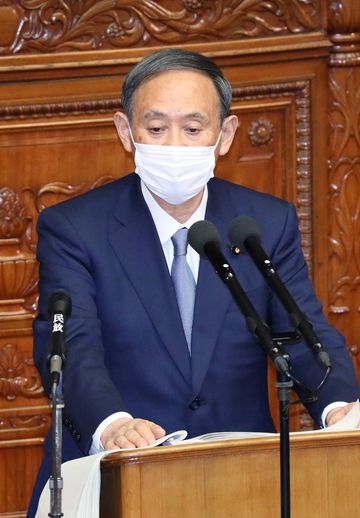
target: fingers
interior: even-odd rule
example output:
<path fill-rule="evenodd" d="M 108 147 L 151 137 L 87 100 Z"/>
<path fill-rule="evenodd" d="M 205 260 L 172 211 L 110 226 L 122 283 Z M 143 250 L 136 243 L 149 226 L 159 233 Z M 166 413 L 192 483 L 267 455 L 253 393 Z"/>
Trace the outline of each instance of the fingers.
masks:
<path fill-rule="evenodd" d="M 345 415 L 342 408 L 338 409 L 337 409 L 330 412 L 326 420 L 327 426 L 331 426 L 335 424 Z"/>
<path fill-rule="evenodd" d="M 346 414 L 350 412 L 350 411 L 353 407 L 355 403 L 354 402 L 348 404 L 344 406 L 330 411 L 328 415 L 326 420 L 327 424 L 327 426 L 330 426 L 335 424 L 343 418 Z"/>
<path fill-rule="evenodd" d="M 152 422 L 148 421 L 151 430 L 156 440 L 164 436 L 166 432 L 162 427 Z"/>
<path fill-rule="evenodd" d="M 102 433 L 102 444 L 106 450 L 118 448 L 136 448 L 148 446 L 157 439 L 165 435 L 165 430 L 161 427 L 153 422 L 142 419 L 120 419 L 113 423 Z"/>

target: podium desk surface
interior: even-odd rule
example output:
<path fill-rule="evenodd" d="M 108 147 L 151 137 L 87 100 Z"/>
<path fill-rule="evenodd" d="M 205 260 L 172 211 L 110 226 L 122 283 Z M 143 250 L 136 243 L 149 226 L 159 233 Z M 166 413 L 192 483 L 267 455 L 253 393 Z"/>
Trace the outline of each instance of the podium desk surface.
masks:
<path fill-rule="evenodd" d="M 101 481 L 100 518 L 280 518 L 280 468 L 279 435 L 267 437 L 187 444 L 121 451 L 109 455 L 101 461 Z M 290 441 L 291 518 L 360 518 L 360 431 L 328 433 L 322 431 L 291 435 Z"/>

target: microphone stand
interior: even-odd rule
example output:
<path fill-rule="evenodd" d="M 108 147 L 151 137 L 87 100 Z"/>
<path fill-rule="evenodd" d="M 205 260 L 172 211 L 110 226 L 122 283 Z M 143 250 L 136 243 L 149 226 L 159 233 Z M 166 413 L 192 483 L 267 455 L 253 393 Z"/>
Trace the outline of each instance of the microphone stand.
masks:
<path fill-rule="evenodd" d="M 63 290 L 57 290 L 51 294 L 48 306 L 48 311 L 52 318 L 52 336 L 50 353 L 48 356 L 51 391 L 52 421 L 52 468 L 49 482 L 50 492 L 50 513 L 47 515 L 52 518 L 59 518 L 63 516 L 61 499 L 63 486 L 63 480 L 61 476 L 62 446 L 62 410 L 64 407 L 62 370 L 65 359 L 65 319 L 71 315 L 72 304 L 70 296 Z"/>
<path fill-rule="evenodd" d="M 248 329 L 252 332 L 259 344 L 273 361 L 277 372 L 277 379 L 276 386 L 278 394 L 280 414 L 280 459 L 281 481 L 281 518 L 290 518 L 290 451 L 289 428 L 289 409 L 291 393 L 294 383 L 300 384 L 290 373 L 289 360 L 289 355 L 283 353 L 282 346 L 286 343 L 293 343 L 299 341 L 300 335 L 296 333 L 280 333 L 278 337 L 273 337 L 268 326 L 258 313 L 238 281 L 233 270 L 220 249 L 220 237 L 214 225 L 206 220 L 194 223 L 189 230 L 188 237 L 190 245 L 201 255 L 205 255 L 209 260 L 222 281 L 226 284 L 235 301 L 245 318 Z M 326 352 L 318 341 L 316 335 L 310 333 L 308 327 L 305 323 L 298 331 L 302 332 L 304 326 L 309 333 L 304 334 L 318 354 L 320 361 L 327 367 L 327 374 L 317 389 L 318 391 L 326 379 L 330 369 L 330 361 Z M 240 251 L 236 246 L 232 252 L 237 255 Z M 300 327 L 297 321 L 293 318 L 296 328 Z M 266 258 L 266 267 L 272 263 Z M 299 319 L 303 325 L 303 320 L 300 313 Z"/>
<path fill-rule="evenodd" d="M 280 417 L 280 463 L 281 485 L 281 518 L 290 518 L 291 513 L 290 498 L 290 452 L 289 429 L 289 411 L 290 395 L 293 384 L 292 380 L 290 380 L 281 372 L 277 371 L 277 379 L 276 386 L 278 394 Z"/>
<path fill-rule="evenodd" d="M 293 380 L 287 376 L 284 372 L 277 370 L 277 380 L 275 386 L 277 390 L 277 394 L 279 403 L 280 433 L 280 473 L 281 495 L 281 518 L 290 518 L 291 514 L 290 467 L 289 408 L 291 398 L 291 394 L 294 384 Z M 288 333 L 290 334 L 283 333 L 281 336 L 273 337 L 273 340 L 281 351 L 284 344 L 292 344 L 298 342 L 301 338 L 300 334 Z M 288 355 L 284 355 L 288 360 Z"/>
<path fill-rule="evenodd" d="M 283 334 L 278 338 L 274 338 L 271 334 L 267 324 L 262 320 L 243 289 L 236 278 L 233 271 L 223 255 L 219 251 L 217 245 L 210 241 L 204 245 L 204 249 L 207 256 L 222 280 L 226 284 L 239 308 L 245 317 L 248 329 L 252 332 L 258 342 L 272 359 L 274 363 L 277 373 L 277 387 L 280 410 L 280 460 L 281 482 L 281 518 L 290 518 L 290 462 L 289 429 L 289 414 L 288 410 L 289 406 L 291 390 L 293 386 L 293 382 L 289 375 L 289 357 L 283 353 L 282 346 L 284 342 L 288 343 L 298 339 L 298 335 L 289 335 Z"/>
<path fill-rule="evenodd" d="M 62 361 L 59 355 L 54 355 L 50 361 L 50 365 L 57 364 L 56 372 L 52 372 L 51 401 L 52 413 L 52 468 L 49 482 L 50 494 L 50 513 L 47 515 L 52 518 L 59 518 L 63 516 L 62 509 L 62 498 L 63 480 L 61 474 L 62 448 L 62 410 L 64 407 L 64 403 L 62 387 L 62 373 L 60 370 Z M 52 367 L 49 368 L 52 371 Z"/>

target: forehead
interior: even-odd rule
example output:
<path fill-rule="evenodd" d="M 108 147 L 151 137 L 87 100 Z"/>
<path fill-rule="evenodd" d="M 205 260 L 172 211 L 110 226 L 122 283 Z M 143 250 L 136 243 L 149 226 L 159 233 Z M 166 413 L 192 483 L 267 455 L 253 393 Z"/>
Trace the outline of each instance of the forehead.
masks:
<path fill-rule="evenodd" d="M 201 72 L 185 70 L 176 70 L 163 72 L 145 81 L 136 91 L 133 98 L 133 114 L 138 117 L 150 111 L 157 111 L 165 113 L 203 113 L 207 116 L 213 115 L 218 117 L 220 110 L 220 102 L 218 93 L 215 86 L 210 78 Z"/>

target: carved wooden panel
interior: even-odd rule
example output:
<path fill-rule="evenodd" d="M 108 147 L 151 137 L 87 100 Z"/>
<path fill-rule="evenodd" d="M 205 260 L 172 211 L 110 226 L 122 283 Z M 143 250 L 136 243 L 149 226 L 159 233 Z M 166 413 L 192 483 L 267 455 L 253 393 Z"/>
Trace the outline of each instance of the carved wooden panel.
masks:
<path fill-rule="evenodd" d="M 25 398 L 37 398 L 42 396 L 42 387 L 35 369 L 34 368 L 34 362 L 29 353 L 21 351 L 16 345 L 8 343 L 0 348 L 0 397 L 10 402 L 21 396 Z M 0 428 L 3 431 L 3 422 Z"/>
<path fill-rule="evenodd" d="M 360 13 L 357 0 L 130 0 L 125 2 L 121 0 L 2 0 L 0 6 L 0 400 L 0 516 L 23 516 L 40 459 L 42 441 L 50 422 L 48 401 L 43 395 L 32 357 L 31 323 L 36 310 L 37 280 L 35 223 L 42 208 L 95 187 L 132 170 L 132 158 L 121 149 L 111 118 L 120 105 L 119 96 L 122 77 L 133 63 L 155 46 L 181 45 L 206 53 L 215 58 L 230 79 L 234 89 L 233 111 L 239 115 L 240 126 L 231 152 L 219 161 L 217 172 L 219 176 L 286 198 L 296 204 L 301 224 L 304 251 L 318 292 L 334 323 L 344 332 L 360 375 L 359 342 L 360 300 L 359 296 L 360 260 L 358 241 L 360 205 L 359 155 Z M 293 426 L 302 429 L 312 426 L 306 414 L 297 408 Z M 329 121 L 329 141 L 324 130 Z M 327 14 L 329 35 L 325 31 Z"/>
<path fill-rule="evenodd" d="M 330 115 L 331 132 L 330 136 L 331 154 L 329 158 L 330 176 L 330 209 L 332 226 L 330 238 L 331 248 L 330 266 L 333 283 L 330 293 L 330 311 L 335 314 L 348 313 L 351 309 L 360 310 L 352 304 L 353 295 L 360 289 L 360 249 L 359 245 L 360 225 L 360 200 L 359 196 L 360 176 L 360 157 L 358 153 L 360 146 L 360 68 L 351 68 L 340 74 L 333 71 L 330 77 L 330 88 L 332 101 Z"/>
<path fill-rule="evenodd" d="M 55 130 L 33 126 L 31 133 L 14 131 L 0 132 L 0 149 L 2 160 L 8 172 L 8 185 L 0 189 L 0 329 L 12 328 L 15 318 L 19 321 L 22 316 L 32 316 L 36 309 L 37 285 L 37 264 L 35 260 L 36 238 L 35 226 L 38 214 L 44 207 L 97 186 L 113 178 L 116 171 L 116 163 L 118 142 L 110 120 L 111 138 L 102 127 L 84 134 L 82 129 Z M 15 176 L 19 166 L 23 174 Z M 32 173 L 36 163 L 36 176 Z M 87 157 L 86 163 L 83 156 Z"/>
<path fill-rule="evenodd" d="M 42 445 L 29 439 L 20 441 L 1 441 L 0 445 L 1 483 L 0 516 L 7 518 L 21 518 L 26 516 L 26 509 L 28 500 L 34 475 L 34 466 L 38 466 L 42 455 Z"/>
<path fill-rule="evenodd" d="M 0 462 L 1 466 L 0 485 L 0 516 L 14 516 L 16 511 L 25 510 L 27 505 L 37 467 L 40 461 L 43 438 L 50 426 L 50 411 L 47 401 L 43 396 L 43 391 L 39 377 L 33 361 L 28 337 L 17 337 L 12 340 L 0 339 Z M 11 511 L 15 512 L 14 514 L 5 514 Z M 23 516 L 19 512 L 16 516 Z"/>
<path fill-rule="evenodd" d="M 7 187 L 2 187 L 0 191 L 0 249 L 1 253 L 0 264 L 0 317 L 5 316 L 20 315 L 32 310 L 35 306 L 36 289 L 38 270 L 34 255 L 35 243 L 31 243 L 31 234 L 27 231 L 31 222 L 31 218 L 26 211 L 18 193 Z"/>
<path fill-rule="evenodd" d="M 234 143 L 227 156 L 219 158 L 218 175 L 235 182 L 286 199 L 297 205 L 303 241 L 303 248 L 310 270 L 312 269 L 312 159 L 311 151 L 312 141 L 310 118 L 310 81 L 300 81 L 271 83 L 264 85 L 234 88 L 233 112 L 238 115 L 240 123 Z"/>
<path fill-rule="evenodd" d="M 346 336 L 349 349 L 360 377 L 360 344 L 359 331 L 360 309 L 360 247 L 359 243 L 360 227 L 360 51 L 360 11 L 357 2 L 345 1 L 329 4 L 329 29 L 333 47 L 330 61 L 329 78 L 329 151 L 328 159 L 329 169 L 329 216 L 330 224 L 329 247 L 329 265 L 328 282 L 329 300 L 328 309 L 332 321 Z"/>
<path fill-rule="evenodd" d="M 0 25 L 7 28 L 0 33 L 0 54 L 34 53 L 68 51 L 82 51 L 109 48 L 128 48 L 132 47 L 177 44 L 283 35 L 321 30 L 322 6 L 320 0 L 275 0 L 269 1 L 227 0 L 134 0 L 126 2 L 122 0 L 86 0 L 82 1 L 66 0 L 20 0 L 2 2 L 0 9 Z"/>

